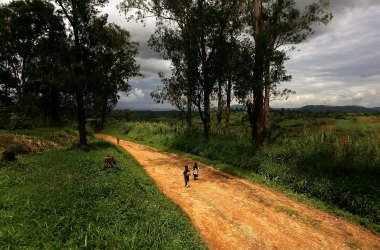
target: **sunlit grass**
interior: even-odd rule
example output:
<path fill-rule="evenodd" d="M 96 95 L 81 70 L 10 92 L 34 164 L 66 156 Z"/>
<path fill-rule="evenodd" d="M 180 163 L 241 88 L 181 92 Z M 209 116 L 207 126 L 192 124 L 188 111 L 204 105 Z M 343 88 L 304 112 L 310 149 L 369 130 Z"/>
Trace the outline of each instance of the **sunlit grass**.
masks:
<path fill-rule="evenodd" d="M 178 207 L 162 194 L 154 183 L 140 166 L 126 153 L 104 142 L 96 140 L 90 143 L 89 147 L 82 149 L 77 148 L 21 157 L 16 163 L 1 163 L 0 170 L 0 247 L 6 249 L 78 249 L 82 248 L 99 249 L 202 249 L 206 248 L 192 227 L 189 220 Z M 117 160 L 117 164 L 120 170 L 104 171 L 102 161 L 106 154 L 112 154 Z"/>

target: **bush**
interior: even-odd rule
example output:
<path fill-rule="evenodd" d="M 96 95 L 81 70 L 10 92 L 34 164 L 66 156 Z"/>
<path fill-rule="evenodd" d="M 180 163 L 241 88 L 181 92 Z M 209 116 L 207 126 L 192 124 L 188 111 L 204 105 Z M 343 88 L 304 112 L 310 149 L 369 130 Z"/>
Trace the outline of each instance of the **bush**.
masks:
<path fill-rule="evenodd" d="M 34 121 L 25 117 L 24 117 L 15 116 L 11 118 L 8 127 L 7 125 L 7 129 L 12 130 L 21 130 L 32 129 L 34 126 Z"/>
<path fill-rule="evenodd" d="M 104 124 L 101 122 L 97 120 L 91 120 L 89 124 L 90 124 L 91 129 L 95 132 L 98 132 L 104 128 Z"/>

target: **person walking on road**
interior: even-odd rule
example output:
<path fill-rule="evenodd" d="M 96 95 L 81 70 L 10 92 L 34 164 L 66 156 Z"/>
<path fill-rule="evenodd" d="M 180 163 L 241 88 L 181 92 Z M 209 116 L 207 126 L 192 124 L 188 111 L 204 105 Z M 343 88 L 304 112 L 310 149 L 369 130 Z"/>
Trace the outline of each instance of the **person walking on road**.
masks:
<path fill-rule="evenodd" d="M 185 169 L 183 173 L 185 182 L 185 187 L 189 187 L 188 183 L 190 178 L 189 179 L 190 173 L 190 172 L 187 165 L 185 165 Z"/>
<path fill-rule="evenodd" d="M 199 168 L 197 162 L 195 162 L 193 168 L 193 174 L 194 180 L 197 180 L 199 175 Z"/>

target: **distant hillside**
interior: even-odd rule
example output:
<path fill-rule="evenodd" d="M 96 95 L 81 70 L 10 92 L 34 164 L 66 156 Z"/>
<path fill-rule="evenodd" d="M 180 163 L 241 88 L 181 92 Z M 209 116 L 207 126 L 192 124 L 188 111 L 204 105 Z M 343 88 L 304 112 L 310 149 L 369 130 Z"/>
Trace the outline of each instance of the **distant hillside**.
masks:
<path fill-rule="evenodd" d="M 373 107 L 372 109 L 377 111 L 380 112 L 380 107 Z"/>
<path fill-rule="evenodd" d="M 360 106 L 338 106 L 318 105 L 308 105 L 302 107 L 298 109 L 298 111 L 315 112 L 334 112 L 349 113 L 353 113 L 357 112 L 362 113 L 373 113 L 380 112 L 380 109 L 376 108 L 368 108 Z"/>

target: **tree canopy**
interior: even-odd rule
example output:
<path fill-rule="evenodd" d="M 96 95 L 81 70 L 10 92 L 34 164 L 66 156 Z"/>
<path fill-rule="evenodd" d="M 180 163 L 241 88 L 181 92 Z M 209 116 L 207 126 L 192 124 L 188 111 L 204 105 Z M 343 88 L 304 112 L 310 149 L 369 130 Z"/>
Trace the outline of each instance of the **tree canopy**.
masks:
<path fill-rule="evenodd" d="M 129 32 L 117 25 L 108 23 L 106 15 L 100 15 L 98 8 L 105 5 L 108 1 L 85 1 L 79 0 L 73 1 L 17 0 L 0 6 L 0 20 L 2 24 L 0 28 L 0 81 L 1 107 L 5 107 L 8 113 L 12 112 L 20 116 L 29 116 L 33 117 L 42 115 L 45 120 L 60 121 L 59 111 L 76 111 L 81 144 L 87 144 L 85 127 L 87 111 L 104 122 L 108 112 L 116 105 L 119 91 L 129 92 L 130 88 L 128 81 L 133 77 L 139 75 L 139 67 L 136 63 L 135 59 L 138 43 L 132 42 Z"/>

